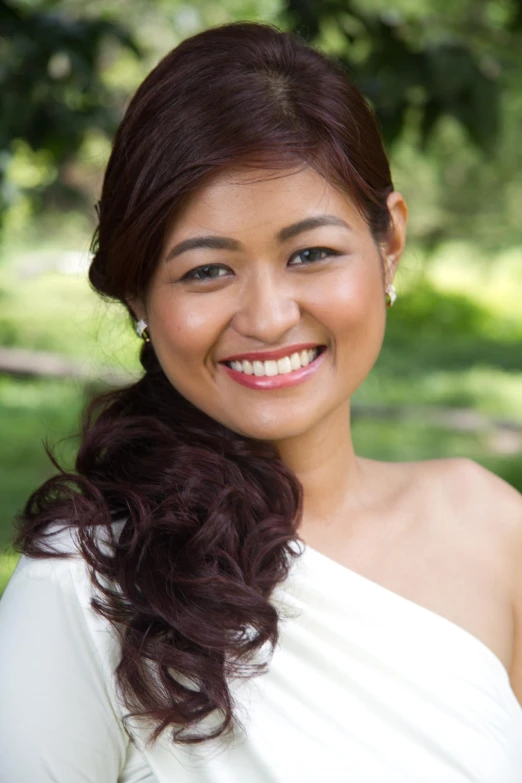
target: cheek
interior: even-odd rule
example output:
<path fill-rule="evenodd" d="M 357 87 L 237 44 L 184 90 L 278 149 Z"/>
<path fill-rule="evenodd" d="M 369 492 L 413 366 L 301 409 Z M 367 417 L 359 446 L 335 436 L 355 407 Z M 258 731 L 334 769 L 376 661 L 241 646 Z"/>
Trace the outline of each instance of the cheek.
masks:
<path fill-rule="evenodd" d="M 171 384 L 185 397 L 199 407 L 202 407 L 198 394 L 204 386 L 207 380 L 205 369 L 206 359 L 210 353 L 218 332 L 213 327 L 213 321 L 208 311 L 201 308 L 171 301 L 168 308 L 156 307 L 151 323 L 154 348 L 158 361 Z"/>
<path fill-rule="evenodd" d="M 221 320 L 218 313 L 207 304 L 204 308 L 199 302 L 186 299 L 176 301 L 173 296 L 168 303 L 158 303 L 154 308 L 154 317 L 151 321 L 151 328 L 154 335 L 154 342 L 159 359 L 163 363 L 162 356 L 167 363 L 181 360 L 185 363 L 195 363 L 201 360 L 211 349 L 221 329 Z"/>
<path fill-rule="evenodd" d="M 371 342 L 382 339 L 385 322 L 385 304 L 381 271 L 379 266 L 363 258 L 351 265 L 330 280 L 325 280 L 323 285 L 317 287 L 314 297 L 314 315 L 328 327 L 335 338 L 340 341 L 366 341 Z"/>

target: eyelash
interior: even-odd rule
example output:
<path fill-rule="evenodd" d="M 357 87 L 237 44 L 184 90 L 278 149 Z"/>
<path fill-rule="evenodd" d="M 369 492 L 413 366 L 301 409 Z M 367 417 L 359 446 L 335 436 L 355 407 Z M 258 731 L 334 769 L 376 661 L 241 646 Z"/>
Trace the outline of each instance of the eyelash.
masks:
<path fill-rule="evenodd" d="M 225 266 L 221 264 L 210 264 L 197 267 L 186 274 L 181 278 L 181 282 L 187 281 L 206 282 L 219 279 L 221 277 L 225 277 L 225 275 L 219 275 L 215 277 L 209 277 L 205 278 L 197 277 L 194 275 L 202 270 L 206 270 L 218 268 L 225 268 Z M 338 253 L 328 248 L 318 247 L 310 247 L 293 254 L 292 258 L 312 251 L 318 251 L 326 253 L 327 257 L 341 255 Z M 325 257 L 314 262 L 307 262 L 296 265 L 298 266 L 312 266 L 327 259 Z"/>

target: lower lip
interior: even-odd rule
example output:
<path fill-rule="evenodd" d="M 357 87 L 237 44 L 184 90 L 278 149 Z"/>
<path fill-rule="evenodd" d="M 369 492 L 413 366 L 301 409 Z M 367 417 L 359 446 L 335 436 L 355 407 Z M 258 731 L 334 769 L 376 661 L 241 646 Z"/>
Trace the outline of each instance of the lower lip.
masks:
<path fill-rule="evenodd" d="M 322 362 L 326 353 L 326 348 L 310 364 L 305 367 L 301 368 L 290 373 L 273 376 L 260 376 L 250 375 L 233 369 L 225 364 L 221 365 L 230 377 L 235 381 L 242 385 L 252 389 L 269 390 L 291 387 L 303 382 L 315 374 Z"/>

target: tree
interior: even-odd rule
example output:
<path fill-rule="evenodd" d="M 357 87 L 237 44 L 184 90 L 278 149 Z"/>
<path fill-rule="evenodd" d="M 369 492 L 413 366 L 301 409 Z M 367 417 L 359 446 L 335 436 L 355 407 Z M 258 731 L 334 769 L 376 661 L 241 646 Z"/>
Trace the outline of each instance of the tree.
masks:
<path fill-rule="evenodd" d="M 139 56 L 140 50 L 132 34 L 121 25 L 107 19 L 74 19 L 61 13 L 54 7 L 42 6 L 40 10 L 17 7 L 13 4 L 0 0 L 0 220 L 14 193 L 4 175 L 13 152 L 13 142 L 24 140 L 34 152 L 44 151 L 51 164 L 58 170 L 77 153 L 87 131 L 92 128 L 100 129 L 111 137 L 121 116 L 121 109 L 110 90 L 104 85 L 100 72 L 100 55 L 106 39 L 114 40 Z M 42 189 L 32 190 L 32 198 L 37 200 Z"/>
<path fill-rule="evenodd" d="M 354 0 L 287 0 L 283 13 L 287 27 L 303 35 L 310 43 L 336 46 L 339 59 L 373 104 L 387 142 L 392 144 L 405 128 L 409 109 L 414 108 L 421 113 L 419 141 L 425 147 L 442 116 L 452 116 L 464 127 L 473 143 L 486 152 L 491 152 L 498 137 L 501 115 L 500 96 L 510 70 L 521 66 L 520 49 L 522 25 L 522 0 L 508 2 L 468 0 L 452 12 L 447 3 L 419 2 L 416 14 L 402 9 L 400 0 L 380 11 L 378 2 L 363 4 Z"/>

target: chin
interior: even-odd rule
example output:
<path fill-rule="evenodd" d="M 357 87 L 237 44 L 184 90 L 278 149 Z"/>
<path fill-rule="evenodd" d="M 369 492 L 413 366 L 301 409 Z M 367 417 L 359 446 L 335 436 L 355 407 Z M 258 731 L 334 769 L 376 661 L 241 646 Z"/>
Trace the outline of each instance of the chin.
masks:
<path fill-rule="evenodd" d="M 287 421 L 253 422 L 250 420 L 249 422 L 233 424 L 232 422 L 225 423 L 230 429 L 245 437 L 256 440 L 269 441 L 281 441 L 303 435 L 311 427 L 304 424 L 300 425 L 294 421 L 291 422 Z"/>

